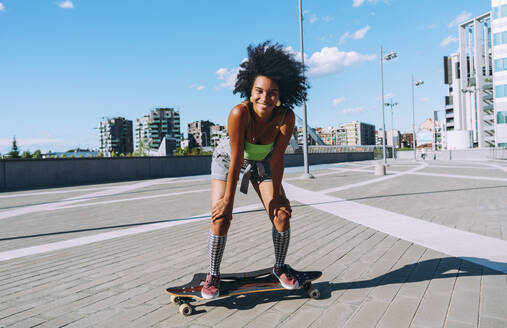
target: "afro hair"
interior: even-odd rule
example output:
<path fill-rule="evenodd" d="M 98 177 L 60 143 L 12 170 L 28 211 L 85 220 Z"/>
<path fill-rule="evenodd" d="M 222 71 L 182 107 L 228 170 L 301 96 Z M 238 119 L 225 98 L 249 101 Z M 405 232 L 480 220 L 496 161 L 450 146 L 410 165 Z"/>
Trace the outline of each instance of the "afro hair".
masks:
<path fill-rule="evenodd" d="M 254 81 L 259 76 L 265 76 L 276 82 L 279 88 L 280 100 L 283 107 L 291 109 L 295 106 L 301 105 L 306 98 L 309 86 L 305 80 L 303 72 L 303 66 L 300 62 L 296 60 L 292 54 L 283 48 L 279 43 L 272 44 L 269 40 L 256 46 L 250 44 L 247 49 L 248 55 L 248 59 L 241 63 L 233 94 L 240 93 L 242 98 L 249 99 Z"/>

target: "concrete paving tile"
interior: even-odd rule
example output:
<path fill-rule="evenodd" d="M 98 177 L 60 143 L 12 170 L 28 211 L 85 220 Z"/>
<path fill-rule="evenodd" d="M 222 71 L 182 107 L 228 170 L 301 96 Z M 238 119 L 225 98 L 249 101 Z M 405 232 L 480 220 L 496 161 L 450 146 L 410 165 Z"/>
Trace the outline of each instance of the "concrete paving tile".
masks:
<path fill-rule="evenodd" d="M 117 313 L 100 323 L 101 326 L 106 327 L 123 327 L 128 325 L 135 320 L 154 311 L 159 307 L 155 306 L 140 305 L 128 308 L 124 306 L 122 307 L 123 309 L 117 311 Z"/>
<path fill-rule="evenodd" d="M 37 326 L 37 328 L 49 328 L 62 327 L 70 324 L 78 320 L 83 318 L 84 317 L 71 313 L 70 313 L 51 319 L 47 319 L 49 320 L 42 324 Z"/>
<path fill-rule="evenodd" d="M 479 327 L 484 328 L 502 328 L 507 327 L 507 320 L 500 318 L 493 317 L 487 316 L 480 316 L 479 325 Z"/>
<path fill-rule="evenodd" d="M 136 319 L 128 324 L 124 326 L 125 328 L 136 327 L 149 327 L 169 318 L 172 314 L 167 307 L 161 307 L 145 315 Z"/>
<path fill-rule="evenodd" d="M 29 304 L 26 304 L 22 305 L 15 305 L 13 306 L 0 311 L 0 323 L 2 323 L 2 320 L 16 314 L 24 312 L 32 308 L 33 306 Z"/>
<path fill-rule="evenodd" d="M 437 293 L 432 293 L 424 296 L 414 317 L 412 324 L 416 327 L 439 327 L 443 326 L 448 308 L 450 297 L 450 295 L 446 295 Z"/>
<path fill-rule="evenodd" d="M 378 328 L 400 328 L 409 327 L 415 313 L 419 305 L 420 299 L 412 298 L 404 296 L 396 296 L 396 298 L 391 302 L 381 318 L 378 323 Z"/>
<path fill-rule="evenodd" d="M 455 288 L 453 292 L 447 316 L 447 321 L 454 321 L 469 324 L 477 323 L 479 314 L 480 302 L 480 279 L 478 282 L 477 287 L 473 289 L 468 286 L 464 287 L 460 280 L 463 278 L 471 278 L 469 277 L 458 277 Z"/>
<path fill-rule="evenodd" d="M 263 313 L 254 320 L 247 324 L 244 328 L 253 328 L 264 327 L 268 328 L 273 327 L 278 327 L 289 315 L 285 313 L 277 311 L 273 309 L 269 309 Z"/>
<path fill-rule="evenodd" d="M 292 315 L 285 320 L 279 327 L 310 327 L 312 323 L 318 319 L 322 314 L 325 310 L 321 308 L 315 307 L 308 304 L 310 303 L 306 303 L 301 307 Z"/>
<path fill-rule="evenodd" d="M 368 300 L 363 302 L 356 312 L 352 316 L 346 323 L 343 327 L 352 328 L 357 328 L 376 327 L 377 323 L 380 319 L 390 303 L 384 302 L 372 301 Z"/>
<path fill-rule="evenodd" d="M 330 305 L 331 306 L 327 307 L 320 317 L 316 320 L 315 320 L 311 326 L 312 328 L 329 327 L 342 327 L 347 321 L 356 311 L 358 307 L 355 305 L 342 303 L 338 302 Z"/>
<path fill-rule="evenodd" d="M 98 312 L 94 313 L 86 316 L 65 326 L 67 328 L 75 328 L 96 327 L 102 327 L 103 322 L 105 321 L 117 313 L 118 311 L 114 309 L 108 308 Z"/>
<path fill-rule="evenodd" d="M 14 328 L 18 328 L 33 327 L 38 326 L 46 322 L 48 320 L 43 318 L 37 317 L 30 317 L 19 321 L 9 326 L 10 327 Z"/>
<path fill-rule="evenodd" d="M 507 297 L 506 299 L 507 291 L 507 285 L 502 288 L 495 288 L 487 287 L 483 286 L 482 293 L 482 302 L 480 310 L 480 317 L 485 316 L 490 317 L 494 317 L 503 319 L 507 321 Z"/>
<path fill-rule="evenodd" d="M 472 328 L 477 327 L 477 323 L 466 323 L 458 321 L 448 320 L 447 320 L 445 324 L 445 328 Z"/>

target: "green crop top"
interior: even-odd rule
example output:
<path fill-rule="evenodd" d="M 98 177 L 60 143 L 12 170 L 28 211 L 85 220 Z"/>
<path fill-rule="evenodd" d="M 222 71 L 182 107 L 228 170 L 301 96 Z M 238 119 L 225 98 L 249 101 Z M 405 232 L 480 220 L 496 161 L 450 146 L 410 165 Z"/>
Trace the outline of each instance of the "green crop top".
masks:
<path fill-rule="evenodd" d="M 249 160 L 263 160 L 273 148 L 275 142 L 269 143 L 271 144 L 254 144 L 250 143 L 247 141 L 245 141 L 244 150 L 244 159 Z"/>

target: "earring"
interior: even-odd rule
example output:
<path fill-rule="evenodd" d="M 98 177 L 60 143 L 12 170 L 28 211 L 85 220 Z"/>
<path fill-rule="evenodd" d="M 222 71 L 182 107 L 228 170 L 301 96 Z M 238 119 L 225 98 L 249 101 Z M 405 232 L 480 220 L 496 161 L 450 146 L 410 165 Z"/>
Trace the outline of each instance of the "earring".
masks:
<path fill-rule="evenodd" d="M 249 99 L 251 103 L 255 102 L 253 101 L 253 97 L 250 97 Z"/>
<path fill-rule="evenodd" d="M 280 100 L 278 100 L 276 104 L 276 107 L 279 107 L 281 104 Z"/>

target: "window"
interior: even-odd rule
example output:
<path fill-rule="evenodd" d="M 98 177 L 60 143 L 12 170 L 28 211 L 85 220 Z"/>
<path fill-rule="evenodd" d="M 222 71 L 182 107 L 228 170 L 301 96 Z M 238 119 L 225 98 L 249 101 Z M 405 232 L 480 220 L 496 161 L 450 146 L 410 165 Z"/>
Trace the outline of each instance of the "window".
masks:
<path fill-rule="evenodd" d="M 505 32 L 494 33 L 493 36 L 493 43 L 495 46 L 505 44 L 507 43 L 507 31 L 503 31 Z M 507 13 L 507 8 L 506 11 Z"/>
<path fill-rule="evenodd" d="M 498 145 L 496 146 L 501 147 L 507 147 L 507 143 L 498 143 Z"/>
<path fill-rule="evenodd" d="M 502 18 L 507 16 L 507 5 L 501 5 L 503 6 L 494 7 L 492 8 L 493 14 L 493 19 L 497 19 Z"/>
<path fill-rule="evenodd" d="M 500 85 L 495 87 L 495 98 L 498 98 L 507 97 L 507 85 Z"/>
<path fill-rule="evenodd" d="M 499 72 L 502 71 L 507 70 L 507 58 L 501 58 L 503 59 L 498 59 L 494 61 L 494 66 L 495 72 Z"/>
<path fill-rule="evenodd" d="M 507 111 L 502 111 L 504 112 L 497 112 L 497 124 L 507 124 Z"/>

